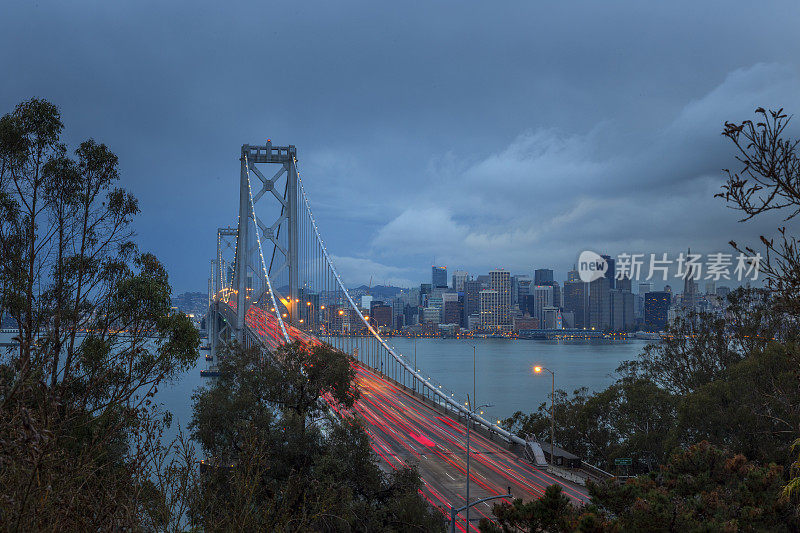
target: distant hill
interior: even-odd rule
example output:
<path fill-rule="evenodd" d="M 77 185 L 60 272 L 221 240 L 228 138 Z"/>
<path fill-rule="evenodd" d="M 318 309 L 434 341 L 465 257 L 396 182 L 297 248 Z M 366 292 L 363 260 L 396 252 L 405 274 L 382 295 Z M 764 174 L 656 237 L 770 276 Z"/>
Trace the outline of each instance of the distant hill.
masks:
<path fill-rule="evenodd" d="M 368 293 L 373 296 L 377 300 L 395 298 L 402 290 L 409 290 L 400 287 L 379 285 L 374 286 L 370 288 L 366 285 L 362 285 L 358 287 L 350 289 L 349 292 L 354 296 L 360 296 Z"/>
<path fill-rule="evenodd" d="M 206 313 L 208 304 L 208 294 L 201 292 L 186 292 L 172 297 L 172 305 L 177 308 L 181 312 L 194 315 L 199 318 Z"/>

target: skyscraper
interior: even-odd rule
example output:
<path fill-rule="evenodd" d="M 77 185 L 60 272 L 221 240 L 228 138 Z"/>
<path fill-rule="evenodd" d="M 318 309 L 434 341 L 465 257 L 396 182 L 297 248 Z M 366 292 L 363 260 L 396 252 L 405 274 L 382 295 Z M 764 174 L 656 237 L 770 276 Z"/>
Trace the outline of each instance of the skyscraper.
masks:
<path fill-rule="evenodd" d="M 530 294 L 530 288 L 533 284 L 533 280 L 527 276 L 517 276 L 517 283 L 518 301 L 521 303 L 526 295 Z"/>
<path fill-rule="evenodd" d="M 469 278 L 469 274 L 465 271 L 458 270 L 453 273 L 452 278 L 452 288 L 456 291 L 461 293 L 464 289 L 464 282 Z"/>
<path fill-rule="evenodd" d="M 567 278 L 567 282 L 577 282 L 581 281 L 579 273 L 576 268 L 576 265 L 574 265 L 572 270 L 568 271 Z"/>
<path fill-rule="evenodd" d="M 579 280 L 577 281 L 567 281 L 564 286 L 564 307 L 567 312 L 571 312 L 574 318 L 573 327 L 583 329 L 588 327 L 588 284 Z"/>
<path fill-rule="evenodd" d="M 640 319 L 643 319 L 644 315 L 645 294 L 653 290 L 653 284 L 650 282 L 640 282 L 638 286 L 638 293 L 635 300 L 635 316 Z"/>
<path fill-rule="evenodd" d="M 608 277 L 602 277 L 589 283 L 589 327 L 599 331 L 606 330 L 610 327 L 610 306 L 609 297 L 610 291 Z"/>
<path fill-rule="evenodd" d="M 608 267 L 605 273 L 605 276 L 608 281 L 608 285 L 609 289 L 614 289 L 616 286 L 615 282 L 616 278 L 615 265 L 615 259 L 608 255 L 602 255 L 601 257 L 606 261 Z"/>
<path fill-rule="evenodd" d="M 610 328 L 614 331 L 627 331 L 633 328 L 635 324 L 634 311 L 634 295 L 629 291 L 623 290 L 619 289 L 612 289 L 609 294 L 610 310 Z"/>
<path fill-rule="evenodd" d="M 499 303 L 499 295 L 496 290 L 488 289 L 480 290 L 480 329 L 487 330 L 498 329 L 500 325 L 498 317 Z"/>
<path fill-rule="evenodd" d="M 534 285 L 544 285 L 548 283 L 554 281 L 553 270 L 549 269 L 536 269 L 534 272 Z"/>
<path fill-rule="evenodd" d="M 432 266 L 432 288 L 444 287 L 445 289 L 448 285 L 447 280 L 447 270 L 446 266 Z"/>
<path fill-rule="evenodd" d="M 545 307 L 553 307 L 553 287 L 549 285 L 538 285 L 533 287 L 534 303 L 533 302 L 534 307 L 532 315 L 540 320 L 540 324 L 544 323 L 544 315 L 543 311 Z"/>
<path fill-rule="evenodd" d="M 496 326 L 500 329 L 510 329 L 512 324 L 511 319 L 511 292 L 510 273 L 502 269 L 496 269 L 489 272 L 490 284 L 490 289 L 497 292 Z"/>
<path fill-rule="evenodd" d="M 467 280 L 464 284 L 464 301 L 463 305 L 464 325 L 467 325 L 468 316 L 480 313 L 480 300 L 481 282 L 474 280 Z"/>
<path fill-rule="evenodd" d="M 671 293 L 666 291 L 651 291 L 645 294 L 645 307 L 644 311 L 645 325 L 651 329 L 660 330 L 666 327 L 669 309 L 671 302 Z"/>
<path fill-rule="evenodd" d="M 454 324 L 459 325 L 461 322 L 461 302 L 457 299 L 453 300 L 445 300 L 443 306 L 442 319 L 441 323 L 446 324 Z"/>

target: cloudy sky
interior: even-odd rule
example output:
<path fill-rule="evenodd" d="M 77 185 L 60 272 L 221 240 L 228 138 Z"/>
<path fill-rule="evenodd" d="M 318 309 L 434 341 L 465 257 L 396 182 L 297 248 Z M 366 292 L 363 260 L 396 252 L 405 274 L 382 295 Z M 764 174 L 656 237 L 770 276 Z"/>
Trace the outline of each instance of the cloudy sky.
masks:
<path fill-rule="evenodd" d="M 136 224 L 141 246 L 156 253 L 168 265 L 175 290 L 205 290 L 217 227 L 236 223 L 240 145 L 265 141 L 297 145 L 301 172 L 324 236 L 348 285 L 374 281 L 406 285 L 429 281 L 432 261 L 477 273 L 501 266 L 522 274 L 543 267 L 554 267 L 560 280 L 584 248 L 614 254 L 625 252 L 725 251 L 731 237 L 746 243 L 773 231 L 779 219 L 737 224 L 737 215 L 713 197 L 722 180 L 721 168 L 733 166 L 731 148 L 720 135 L 723 121 L 750 118 L 757 105 L 800 111 L 800 58 L 797 37 L 799 2 L 643 2 L 639 1 L 407 2 L 62 2 L 9 0 L 0 7 L 0 112 L 10 111 L 17 102 L 34 95 L 60 105 L 70 144 L 91 136 L 106 143 L 120 156 L 123 184 L 139 196 L 142 212 Z"/>

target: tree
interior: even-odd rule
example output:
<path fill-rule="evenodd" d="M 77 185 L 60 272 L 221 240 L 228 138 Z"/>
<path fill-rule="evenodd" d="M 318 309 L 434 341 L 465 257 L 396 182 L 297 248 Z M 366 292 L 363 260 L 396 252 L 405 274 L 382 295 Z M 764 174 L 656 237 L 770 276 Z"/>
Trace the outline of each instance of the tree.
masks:
<path fill-rule="evenodd" d="M 738 172 L 726 169 L 728 179 L 721 192 L 717 196 L 723 198 L 729 206 L 743 213 L 743 222 L 772 211 L 782 214 L 785 221 L 794 219 L 800 212 L 800 156 L 798 152 L 800 140 L 786 135 L 791 119 L 781 108 L 777 111 L 760 108 L 755 109 L 756 119 L 739 122 L 726 122 L 722 134 L 732 142 L 737 151 L 736 159 L 742 165 Z M 786 225 L 778 228 L 779 240 L 761 235 L 760 240 L 765 252 L 765 259 L 760 266 L 765 275 L 767 288 L 775 300 L 777 310 L 788 315 L 795 332 L 800 315 L 800 246 L 796 235 L 787 232 Z M 792 468 L 795 476 L 786 486 L 786 495 L 795 496 L 800 486 L 800 471 L 796 466 Z M 758 252 L 751 246 L 739 246 L 734 240 L 730 244 L 736 249 L 754 255 Z"/>
<path fill-rule="evenodd" d="M 607 524 L 607 531 L 658 531 L 673 532 L 696 531 L 796 531 L 800 524 L 797 513 L 790 503 L 780 498 L 783 481 L 782 468 L 774 464 L 760 466 L 750 462 L 740 454 L 732 455 L 706 442 L 702 442 L 672 456 L 669 462 L 659 470 L 630 480 L 622 485 L 612 482 L 590 486 L 591 501 Z"/>
<path fill-rule="evenodd" d="M 608 470 L 613 470 L 615 457 L 632 457 L 636 462 L 631 471 L 646 471 L 655 467 L 665 460 L 670 449 L 670 433 L 675 424 L 676 399 L 646 379 L 633 377 L 621 379 L 603 391 L 591 393 L 585 388 L 576 390 L 571 398 L 562 390 L 556 390 L 555 414 L 557 426 L 556 443 L 591 463 Z M 530 435 L 541 441 L 549 439 L 549 415 L 547 404 L 542 403 L 536 412 L 528 415 L 518 412 L 502 423 L 505 427 L 523 437 Z"/>
<path fill-rule="evenodd" d="M 783 483 L 782 468 L 774 463 L 762 466 L 750 462 L 740 454 L 731 454 L 705 441 L 674 454 L 659 470 L 620 483 L 614 480 L 588 485 L 590 502 L 582 507 L 573 507 L 556 485 L 548 487 L 541 499 L 526 503 L 519 500 L 494 506 L 493 512 L 497 518 L 497 527 L 485 520 L 481 524 L 481 531 L 490 532 L 612 532 L 637 531 L 669 532 L 700 531 L 796 531 L 800 526 L 800 518 L 791 503 L 780 497 Z"/>
<path fill-rule="evenodd" d="M 568 497 L 562 493 L 561 485 L 549 485 L 541 498 L 526 503 L 519 499 L 515 499 L 512 503 L 502 502 L 493 506 L 493 513 L 496 517 L 497 525 L 493 524 L 485 518 L 481 518 L 480 531 L 486 533 L 495 533 L 517 531 L 556 533 L 563 533 L 575 531 L 577 527 L 579 512 L 571 503 Z"/>
<path fill-rule="evenodd" d="M 743 221 L 774 211 L 781 214 L 788 221 L 800 214 L 800 158 L 797 153 L 800 140 L 785 136 L 792 117 L 784 113 L 783 109 L 767 111 L 760 107 L 755 110 L 756 122 L 748 119 L 738 123 L 726 122 L 722 134 L 732 142 L 737 152 L 736 160 L 742 165 L 738 172 L 725 169 L 728 178 L 721 193 L 716 195 L 725 200 L 730 207 L 743 213 Z M 777 296 L 782 309 L 795 316 L 800 315 L 800 253 L 797 237 L 788 233 L 785 226 L 779 228 L 780 240 L 776 243 L 775 239 L 764 236 L 759 237 L 766 253 L 765 261 L 760 266 L 766 277 L 768 289 Z M 740 247 L 735 241 L 731 241 L 733 248 L 754 255 L 758 252 L 751 246 Z"/>
<path fill-rule="evenodd" d="M 417 473 L 404 468 L 387 475 L 379 469 L 368 436 L 358 421 L 346 413 L 358 397 L 351 357 L 326 345 L 311 348 L 296 342 L 282 347 L 269 355 L 256 348 L 246 350 L 234 347 L 219 360 L 220 377 L 212 386 L 195 394 L 194 415 L 190 427 L 207 457 L 208 471 L 200 477 L 190 514 L 195 526 L 208 530 L 333 531 L 432 531 L 442 529 L 442 519 L 434 514 L 420 494 L 421 482 Z"/>
<path fill-rule="evenodd" d="M 70 157 L 60 138 L 63 127 L 57 107 L 43 100 L 31 98 L 0 119 L 0 304 L 19 327 L 19 350 L 0 355 L 0 487 L 0 521 L 16 530 L 61 529 L 138 529 L 159 524 L 164 529 L 177 518 L 151 512 L 167 497 L 157 480 L 164 480 L 167 451 L 159 439 L 170 418 L 153 404 L 152 398 L 160 385 L 191 365 L 198 357 L 199 334 L 185 315 L 171 313 L 168 275 L 155 256 L 137 251 L 130 224 L 138 209 L 136 198 L 115 185 L 119 178 L 118 158 L 103 144 L 90 140 L 82 142 Z"/>

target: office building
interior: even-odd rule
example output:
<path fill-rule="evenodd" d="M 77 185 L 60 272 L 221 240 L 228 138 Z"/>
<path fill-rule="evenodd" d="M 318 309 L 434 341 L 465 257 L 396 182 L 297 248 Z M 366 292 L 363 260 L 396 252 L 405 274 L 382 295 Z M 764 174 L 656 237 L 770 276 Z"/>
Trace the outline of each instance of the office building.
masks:
<path fill-rule="evenodd" d="M 589 328 L 601 331 L 609 330 L 610 324 L 609 281 L 607 277 L 602 277 L 589 283 L 589 296 L 588 300 L 589 320 Z"/>
<path fill-rule="evenodd" d="M 371 306 L 373 300 L 373 296 L 369 295 L 362 295 L 361 298 L 361 309 L 365 310 L 369 310 Z"/>
<path fill-rule="evenodd" d="M 428 324 L 433 323 L 437 324 L 440 323 L 440 314 L 441 310 L 439 308 L 431 307 L 427 307 L 422 309 L 422 314 L 420 322 L 424 324 Z"/>
<path fill-rule="evenodd" d="M 496 290 L 488 289 L 480 290 L 480 330 L 498 329 L 500 325 L 500 321 L 498 317 L 499 301 L 499 295 Z"/>
<path fill-rule="evenodd" d="M 370 312 L 370 321 L 373 326 L 388 328 L 392 326 L 393 311 L 392 307 L 381 302 L 373 302 Z"/>
<path fill-rule="evenodd" d="M 608 267 L 605 273 L 605 277 L 608 281 L 608 286 L 609 290 L 616 288 L 616 282 L 615 259 L 608 255 L 602 255 L 601 257 L 606 261 Z"/>
<path fill-rule="evenodd" d="M 510 273 L 503 269 L 496 269 L 489 272 L 490 282 L 490 288 L 498 293 L 497 300 L 498 308 L 496 312 L 497 316 L 497 325 L 502 329 L 510 329 L 512 324 L 511 321 L 511 290 Z"/>
<path fill-rule="evenodd" d="M 562 329 L 562 321 L 561 314 L 559 308 L 552 306 L 547 307 L 543 308 L 542 313 L 543 319 L 541 324 L 542 324 L 543 329 Z"/>
<path fill-rule="evenodd" d="M 645 325 L 648 329 L 657 330 L 662 330 L 666 327 L 668 320 L 668 316 L 671 303 L 671 293 L 667 291 L 651 291 L 645 294 L 645 302 L 644 315 Z"/>
<path fill-rule="evenodd" d="M 575 265 L 572 270 L 568 271 L 567 276 L 567 282 L 577 282 L 581 281 L 579 273 L 575 267 Z"/>
<path fill-rule="evenodd" d="M 546 307 L 553 307 L 553 287 L 548 285 L 538 285 L 533 287 L 533 313 L 530 314 L 537 318 L 542 323 L 544 323 L 543 309 Z"/>
<path fill-rule="evenodd" d="M 534 285 L 544 285 L 554 281 L 553 270 L 549 269 L 536 269 L 534 272 Z"/>
<path fill-rule="evenodd" d="M 579 329 L 584 329 L 588 328 L 588 284 L 581 281 L 567 281 L 564 287 L 564 309 L 573 315 L 572 327 Z"/>
<path fill-rule="evenodd" d="M 447 279 L 447 270 L 446 266 L 432 266 L 432 273 L 431 284 L 432 288 L 442 287 L 446 288 L 448 286 Z"/>
<path fill-rule="evenodd" d="M 464 288 L 464 284 L 469 278 L 468 272 L 458 270 L 453 273 L 452 278 L 452 289 L 458 292 L 463 292 Z"/>
<path fill-rule="evenodd" d="M 610 306 L 610 328 L 614 331 L 628 331 L 634 329 L 635 324 L 634 305 L 635 297 L 629 290 L 612 289 L 609 296 Z"/>
<path fill-rule="evenodd" d="M 481 290 L 481 284 L 479 281 L 467 280 L 464 284 L 463 311 L 465 317 L 475 314 L 479 314 L 480 310 L 480 298 L 479 294 Z"/>
<path fill-rule="evenodd" d="M 457 299 L 453 300 L 448 300 L 444 301 L 441 324 L 451 324 L 460 325 L 462 313 L 461 302 Z"/>
<path fill-rule="evenodd" d="M 528 276 L 516 276 L 517 292 L 517 302 L 521 304 L 524 296 L 530 294 L 530 288 L 533 284 L 533 279 Z"/>

